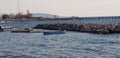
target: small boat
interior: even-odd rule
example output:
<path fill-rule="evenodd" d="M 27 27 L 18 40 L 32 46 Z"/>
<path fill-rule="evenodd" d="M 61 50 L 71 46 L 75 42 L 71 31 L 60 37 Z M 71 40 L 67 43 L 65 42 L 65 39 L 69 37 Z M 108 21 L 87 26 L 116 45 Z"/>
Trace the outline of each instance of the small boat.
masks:
<path fill-rule="evenodd" d="M 51 31 L 44 31 L 43 34 L 46 35 L 58 34 L 65 34 L 67 32 L 65 31 L 53 31 L 49 30 Z"/>
<path fill-rule="evenodd" d="M 2 27 L 0 28 L 7 29 L 13 29 L 15 27 L 9 26 L 4 26 L 6 27 Z"/>
<path fill-rule="evenodd" d="M 4 23 L 6 21 L 0 21 L 0 23 Z"/>
<path fill-rule="evenodd" d="M 39 29 L 30 29 L 27 28 L 23 29 L 15 29 L 10 32 L 14 33 L 43 33 L 43 30 Z"/>
<path fill-rule="evenodd" d="M 8 31 L 10 31 L 14 29 L 14 27 L 10 26 L 4 26 L 6 27 L 1 27 L 5 32 Z"/>
<path fill-rule="evenodd" d="M 30 33 L 32 31 L 30 30 L 13 30 L 10 32 L 17 33 Z"/>
<path fill-rule="evenodd" d="M 15 29 L 10 32 L 14 33 L 29 33 L 33 31 L 33 29 L 26 28 L 24 29 Z"/>

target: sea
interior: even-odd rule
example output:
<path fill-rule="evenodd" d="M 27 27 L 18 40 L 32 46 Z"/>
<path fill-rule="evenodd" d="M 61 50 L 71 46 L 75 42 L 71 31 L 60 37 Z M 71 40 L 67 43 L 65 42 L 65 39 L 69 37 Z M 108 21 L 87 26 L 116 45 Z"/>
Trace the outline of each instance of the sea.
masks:
<path fill-rule="evenodd" d="M 67 34 L 61 34 L 49 35 L 45 35 L 42 33 L 18 33 L 4 32 L 0 32 L 0 58 L 120 58 L 120 34 L 105 34 L 107 35 L 101 34 L 84 33 L 78 32 L 69 31 L 65 33 Z M 73 19 L 75 20 L 48 20 L 30 21 L 15 21 L 1 22 L 0 25 L 4 27 L 5 26 L 12 26 L 18 28 L 25 28 L 34 27 L 38 24 L 42 24 L 59 23 L 82 23 L 86 24 L 90 23 L 103 24 L 118 24 L 120 23 L 120 19 L 91 19 L 77 20 Z"/>

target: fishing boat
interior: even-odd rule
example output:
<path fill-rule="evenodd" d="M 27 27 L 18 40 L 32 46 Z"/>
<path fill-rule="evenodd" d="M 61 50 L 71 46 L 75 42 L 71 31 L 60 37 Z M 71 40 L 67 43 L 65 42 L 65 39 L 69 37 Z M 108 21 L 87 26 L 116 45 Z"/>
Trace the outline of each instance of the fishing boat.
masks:
<path fill-rule="evenodd" d="M 10 32 L 14 33 L 29 33 L 33 31 L 33 29 L 26 28 L 24 29 L 15 29 Z"/>
<path fill-rule="evenodd" d="M 44 31 L 43 34 L 46 35 L 58 34 L 65 34 L 66 32 L 66 31 L 54 30 L 50 30 L 48 31 Z"/>
<path fill-rule="evenodd" d="M 32 31 L 30 30 L 13 30 L 10 32 L 17 33 L 28 33 Z"/>
<path fill-rule="evenodd" d="M 15 29 L 10 32 L 14 33 L 43 33 L 43 30 L 39 29 L 32 29 L 27 28 L 23 29 Z"/>

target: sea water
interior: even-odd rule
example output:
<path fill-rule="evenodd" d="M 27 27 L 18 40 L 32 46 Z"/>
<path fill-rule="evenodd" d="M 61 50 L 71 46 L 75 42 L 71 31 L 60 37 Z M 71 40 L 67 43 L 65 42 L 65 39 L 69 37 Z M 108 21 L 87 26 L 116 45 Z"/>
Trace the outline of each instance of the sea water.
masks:
<path fill-rule="evenodd" d="M 0 32 L 0 58 L 120 58 L 120 34 L 106 34 L 108 35 L 98 34 L 85 33 L 77 32 L 67 32 L 66 34 L 54 35 L 44 35 L 41 33 L 16 33 L 4 32 Z M 96 23 L 96 22 L 100 24 L 119 24 L 120 20 L 118 19 L 114 20 L 73 20 L 75 21 L 69 20 L 66 21 L 62 20 L 57 20 L 49 21 L 51 20 L 34 21 L 18 21 L 10 22 L 0 23 L 1 26 L 13 26 L 17 28 L 20 28 L 33 27 L 38 24 L 43 24 L 48 23 L 46 24 L 53 23 L 87 23 Z"/>

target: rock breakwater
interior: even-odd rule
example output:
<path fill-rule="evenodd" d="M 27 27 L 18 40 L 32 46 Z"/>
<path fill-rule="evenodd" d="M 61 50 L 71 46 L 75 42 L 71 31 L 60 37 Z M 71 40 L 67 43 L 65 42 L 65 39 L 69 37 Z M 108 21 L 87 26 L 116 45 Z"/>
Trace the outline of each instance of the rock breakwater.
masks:
<path fill-rule="evenodd" d="M 39 24 L 33 28 L 38 29 L 43 29 L 56 30 L 63 30 L 72 31 L 85 32 L 94 33 L 105 34 L 116 33 L 120 33 L 120 25 L 108 24 L 63 24 L 57 23 L 59 24 Z"/>

